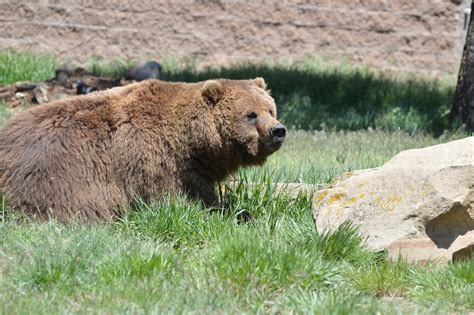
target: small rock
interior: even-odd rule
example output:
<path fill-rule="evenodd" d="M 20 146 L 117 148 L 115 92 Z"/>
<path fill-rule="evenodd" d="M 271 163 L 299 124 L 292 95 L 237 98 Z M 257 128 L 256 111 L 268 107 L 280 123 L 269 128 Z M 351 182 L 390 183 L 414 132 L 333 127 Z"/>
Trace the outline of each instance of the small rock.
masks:
<path fill-rule="evenodd" d="M 16 92 L 18 93 L 15 93 L 15 97 L 18 98 L 24 98 L 28 96 L 28 94 L 20 92 Z"/>
<path fill-rule="evenodd" d="M 315 195 L 313 205 L 313 214 L 317 229 L 321 232 L 335 229 L 345 221 L 349 221 L 358 226 L 369 247 L 376 250 L 387 249 L 389 257 L 396 261 L 400 255 L 409 261 L 423 263 L 428 261 L 443 262 L 470 257 L 474 251 L 474 136 L 426 148 L 405 151 L 400 153 L 380 168 L 358 171 L 348 174 L 337 182 L 332 188 L 319 191 Z"/>
<path fill-rule="evenodd" d="M 147 62 L 137 65 L 129 69 L 127 73 L 127 79 L 132 80 L 140 81 L 148 79 L 160 79 L 161 70 L 161 66 L 158 62 L 152 61 L 147 61 Z"/>
<path fill-rule="evenodd" d="M 25 81 L 15 82 L 15 88 L 17 92 L 21 92 L 33 90 L 37 85 L 37 84 L 31 82 Z"/>
<path fill-rule="evenodd" d="M 33 100 L 37 102 L 35 103 L 41 104 L 49 102 L 49 96 L 48 85 L 47 85 L 43 83 L 39 83 L 33 90 L 34 99 Z"/>
<path fill-rule="evenodd" d="M 81 80 L 77 80 L 76 85 L 76 93 L 79 95 L 84 94 L 88 94 L 97 91 L 97 88 L 89 86 L 86 84 Z"/>

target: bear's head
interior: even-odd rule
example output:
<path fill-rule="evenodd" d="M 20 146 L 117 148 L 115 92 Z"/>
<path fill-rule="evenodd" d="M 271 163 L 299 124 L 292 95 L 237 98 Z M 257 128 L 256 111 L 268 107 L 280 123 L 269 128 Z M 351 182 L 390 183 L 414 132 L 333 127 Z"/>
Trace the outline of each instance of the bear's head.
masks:
<path fill-rule="evenodd" d="M 277 119 L 276 105 L 266 88 L 266 83 L 261 77 L 253 80 L 236 81 L 232 80 L 209 80 L 204 83 L 202 89 L 202 95 L 206 102 L 214 108 L 216 115 L 220 117 L 218 124 L 221 135 L 232 153 L 238 158 L 241 165 L 255 165 L 262 164 L 269 155 L 281 148 L 285 139 L 286 129 Z"/>

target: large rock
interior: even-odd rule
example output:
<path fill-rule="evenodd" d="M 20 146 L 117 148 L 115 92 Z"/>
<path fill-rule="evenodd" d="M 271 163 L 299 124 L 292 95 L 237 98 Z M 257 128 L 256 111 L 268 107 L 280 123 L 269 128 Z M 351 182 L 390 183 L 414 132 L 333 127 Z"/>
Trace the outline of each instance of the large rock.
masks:
<path fill-rule="evenodd" d="M 469 137 L 457 141 L 425 148 L 405 151 L 400 153 L 382 167 L 349 173 L 339 180 L 332 188 L 319 191 L 315 195 L 313 205 L 313 213 L 318 232 L 334 229 L 347 220 L 359 226 L 361 233 L 367 237 L 367 242 L 370 247 L 377 250 L 387 249 L 390 259 L 397 259 L 400 255 L 412 262 L 422 262 L 431 261 L 444 262 L 454 259 L 471 256 L 474 251 L 474 137 Z"/>
<path fill-rule="evenodd" d="M 139 64 L 129 69 L 127 73 L 127 79 L 132 80 L 141 81 L 149 79 L 160 79 L 161 71 L 161 66 L 158 62 L 152 61 L 147 61 L 147 62 Z"/>

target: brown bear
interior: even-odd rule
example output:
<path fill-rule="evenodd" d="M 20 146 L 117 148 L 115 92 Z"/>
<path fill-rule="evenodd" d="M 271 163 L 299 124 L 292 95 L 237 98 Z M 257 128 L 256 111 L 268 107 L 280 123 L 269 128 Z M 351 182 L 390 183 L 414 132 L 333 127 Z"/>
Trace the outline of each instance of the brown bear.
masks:
<path fill-rule="evenodd" d="M 266 90 L 266 85 L 262 77 L 252 80 L 227 80 L 221 79 L 195 83 L 174 83 L 151 80 L 37 106 L 12 118 L 0 131 L 0 190 L 15 207 L 41 219 L 55 218 L 63 222 L 76 221 L 102 221 L 122 215 L 136 196 L 147 202 L 158 199 L 166 193 L 184 193 L 201 200 L 209 207 L 219 202 L 214 186 L 242 166 L 261 165 L 267 157 L 281 147 L 286 133 L 285 127 L 277 120 L 275 102 Z"/>

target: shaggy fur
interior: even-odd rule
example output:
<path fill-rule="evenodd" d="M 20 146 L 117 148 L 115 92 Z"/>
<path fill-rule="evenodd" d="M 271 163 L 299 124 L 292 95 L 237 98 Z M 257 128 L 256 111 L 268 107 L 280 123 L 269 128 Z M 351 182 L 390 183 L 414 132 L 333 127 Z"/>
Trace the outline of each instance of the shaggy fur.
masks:
<path fill-rule="evenodd" d="M 282 140 L 275 142 L 271 132 L 277 124 L 275 103 L 266 91 L 263 78 L 247 81 L 213 80 L 191 84 L 181 83 L 170 83 L 152 80 L 37 106 L 12 118 L 0 132 L 0 188 L 5 197 L 12 201 L 16 208 L 41 219 L 55 218 L 63 222 L 68 222 L 73 218 L 79 222 L 107 220 L 121 215 L 136 196 L 146 201 L 158 199 L 165 193 L 186 193 L 210 206 L 218 203 L 214 184 L 224 179 L 239 167 L 262 164 L 269 155 L 280 148 Z"/>

